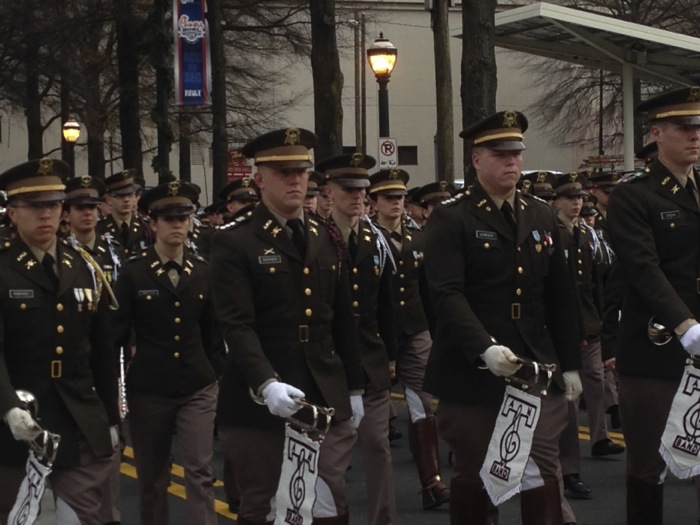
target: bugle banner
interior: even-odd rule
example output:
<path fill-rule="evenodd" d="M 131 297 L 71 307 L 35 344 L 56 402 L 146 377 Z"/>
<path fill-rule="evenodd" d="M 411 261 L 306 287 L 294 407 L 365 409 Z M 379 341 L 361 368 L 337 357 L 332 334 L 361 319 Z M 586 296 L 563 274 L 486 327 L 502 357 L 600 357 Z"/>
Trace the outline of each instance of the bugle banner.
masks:
<path fill-rule="evenodd" d="M 210 62 L 208 32 L 206 17 L 206 0 L 173 0 L 173 32 L 175 41 L 174 64 L 176 104 L 187 106 L 202 106 L 210 104 L 209 87 Z"/>

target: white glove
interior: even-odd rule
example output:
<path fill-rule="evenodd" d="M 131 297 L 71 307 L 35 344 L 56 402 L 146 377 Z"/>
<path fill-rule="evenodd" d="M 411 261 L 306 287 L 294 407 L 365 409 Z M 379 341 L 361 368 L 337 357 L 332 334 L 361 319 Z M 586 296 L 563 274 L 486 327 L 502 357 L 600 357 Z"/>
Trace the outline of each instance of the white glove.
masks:
<path fill-rule="evenodd" d="M 29 412 L 21 408 L 16 407 L 11 409 L 5 414 L 4 419 L 8 425 L 15 439 L 19 441 L 32 441 L 42 432 L 41 428 L 31 416 Z"/>
<path fill-rule="evenodd" d="M 362 395 L 350 395 L 350 401 L 352 412 L 352 428 L 356 430 L 359 426 L 365 414 L 363 400 Z"/>
<path fill-rule="evenodd" d="M 700 355 L 700 323 L 692 326 L 681 336 L 680 341 L 683 347 L 690 355 L 695 356 Z"/>
<path fill-rule="evenodd" d="M 109 427 L 112 448 L 116 448 L 119 443 L 119 434 L 118 425 L 114 425 Z"/>
<path fill-rule="evenodd" d="M 302 408 L 302 405 L 297 402 L 295 398 L 302 398 L 306 395 L 302 391 L 288 384 L 281 382 L 272 382 L 265 387 L 262 392 L 263 397 L 270 413 L 277 416 L 285 418 L 289 417 Z"/>
<path fill-rule="evenodd" d="M 565 393 L 567 401 L 576 401 L 582 393 L 583 389 L 580 377 L 579 372 L 575 370 L 563 372 L 563 377 L 566 389 Z"/>
<path fill-rule="evenodd" d="M 480 356 L 489 370 L 495 375 L 508 377 L 513 375 L 523 366 L 517 362 L 517 357 L 508 347 L 497 345 L 492 345 Z"/>

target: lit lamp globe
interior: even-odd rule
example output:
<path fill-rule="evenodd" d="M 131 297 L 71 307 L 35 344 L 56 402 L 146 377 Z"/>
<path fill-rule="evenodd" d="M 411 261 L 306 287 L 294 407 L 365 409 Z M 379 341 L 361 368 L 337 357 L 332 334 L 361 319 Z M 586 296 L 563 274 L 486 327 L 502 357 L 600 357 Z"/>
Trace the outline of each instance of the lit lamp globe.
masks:
<path fill-rule="evenodd" d="M 383 33 L 380 33 L 380 37 L 374 41 L 373 46 L 367 49 L 367 56 L 369 61 L 370 67 L 378 80 L 388 80 L 395 66 L 397 55 L 397 48 L 387 39 L 383 37 Z"/>
<path fill-rule="evenodd" d="M 69 143 L 76 143 L 80 135 L 80 125 L 77 121 L 73 120 L 68 120 L 63 124 L 62 128 L 62 132 L 64 140 Z"/>

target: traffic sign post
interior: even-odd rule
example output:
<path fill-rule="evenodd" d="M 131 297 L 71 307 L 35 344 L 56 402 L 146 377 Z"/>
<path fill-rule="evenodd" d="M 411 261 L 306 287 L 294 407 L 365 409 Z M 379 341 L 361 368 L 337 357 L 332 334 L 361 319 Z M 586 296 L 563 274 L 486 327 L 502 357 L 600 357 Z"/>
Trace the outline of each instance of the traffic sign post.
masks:
<path fill-rule="evenodd" d="M 397 140 L 394 138 L 380 137 L 378 142 L 379 146 L 378 148 L 379 154 L 379 169 L 390 169 L 398 167 L 398 151 Z"/>

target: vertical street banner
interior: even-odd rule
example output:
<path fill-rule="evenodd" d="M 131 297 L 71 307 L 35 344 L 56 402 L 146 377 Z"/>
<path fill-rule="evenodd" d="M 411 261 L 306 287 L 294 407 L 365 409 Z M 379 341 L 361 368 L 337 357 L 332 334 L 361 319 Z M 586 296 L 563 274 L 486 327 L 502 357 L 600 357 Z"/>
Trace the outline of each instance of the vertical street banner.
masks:
<path fill-rule="evenodd" d="M 191 106 L 202 106 L 210 104 L 209 88 L 210 62 L 208 35 L 206 17 L 206 0 L 173 0 L 173 33 L 175 41 L 174 64 L 176 100 L 176 105 Z"/>

